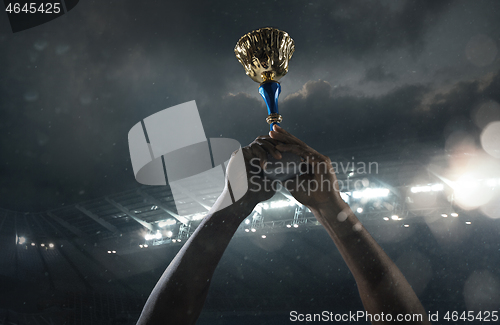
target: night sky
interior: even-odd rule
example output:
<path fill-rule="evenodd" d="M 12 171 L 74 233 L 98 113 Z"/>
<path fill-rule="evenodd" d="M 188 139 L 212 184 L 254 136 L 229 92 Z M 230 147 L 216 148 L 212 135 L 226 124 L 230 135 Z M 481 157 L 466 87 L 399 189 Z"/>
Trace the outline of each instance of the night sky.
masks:
<path fill-rule="evenodd" d="M 287 31 L 294 40 L 296 49 L 288 73 L 281 81 L 280 111 L 284 118 L 282 126 L 318 150 L 376 145 L 402 140 L 441 143 L 444 149 L 451 134 L 464 134 L 477 143 L 483 127 L 490 121 L 500 119 L 500 1 L 495 1 L 278 1 L 84 1 L 64 16 L 40 26 L 13 35 L 6 15 L 0 15 L 0 207 L 18 211 L 41 211 L 96 198 L 136 187 L 128 150 L 127 135 L 130 128 L 142 119 L 163 109 L 196 99 L 207 137 L 231 137 L 245 145 L 268 130 L 265 106 L 257 91 L 258 85 L 246 76 L 232 50 L 242 35 L 257 28 L 271 26 Z M 190 121 L 178 121 L 185 124 L 188 133 Z"/>

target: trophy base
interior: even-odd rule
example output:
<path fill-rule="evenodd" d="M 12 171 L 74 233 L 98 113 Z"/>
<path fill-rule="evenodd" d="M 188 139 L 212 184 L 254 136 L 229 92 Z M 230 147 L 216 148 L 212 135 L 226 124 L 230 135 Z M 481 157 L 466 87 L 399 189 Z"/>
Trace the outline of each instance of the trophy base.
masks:
<path fill-rule="evenodd" d="M 301 174 L 301 165 L 306 163 L 302 161 L 301 157 L 295 154 L 287 152 L 282 152 L 282 159 L 277 159 L 272 156 L 268 154 L 266 170 L 263 171 L 264 176 L 272 180 L 285 181 L 294 177 Z"/>

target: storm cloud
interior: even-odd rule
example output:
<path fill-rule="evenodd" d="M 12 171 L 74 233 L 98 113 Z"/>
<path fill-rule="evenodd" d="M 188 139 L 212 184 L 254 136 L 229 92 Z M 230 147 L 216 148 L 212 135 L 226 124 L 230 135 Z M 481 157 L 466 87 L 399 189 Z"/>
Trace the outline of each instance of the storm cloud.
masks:
<path fill-rule="evenodd" d="M 56 21 L 13 35 L 4 16 L 0 22 L 0 102 L 1 158 L 0 207 L 21 211 L 38 211 L 103 196 L 137 186 L 131 169 L 127 143 L 127 132 L 138 121 L 165 108 L 196 99 L 207 137 L 231 137 L 245 144 L 268 131 L 265 107 L 257 92 L 258 85 L 248 78 L 234 56 L 233 48 L 237 40 L 247 31 L 266 26 L 273 26 L 287 31 L 295 41 L 296 51 L 291 61 L 289 74 L 283 80 L 280 110 L 284 117 L 283 126 L 318 150 L 383 143 L 397 139 L 432 140 L 444 141 L 447 133 L 460 129 L 475 135 L 481 132 L 470 116 L 481 104 L 489 101 L 500 102 L 500 86 L 498 50 L 500 34 L 499 3 L 495 1 L 472 2 L 460 1 L 383 1 L 256 2 L 244 3 L 231 1 L 205 2 L 183 1 L 172 3 L 157 1 L 142 2 L 124 1 L 119 3 L 85 2 Z"/>

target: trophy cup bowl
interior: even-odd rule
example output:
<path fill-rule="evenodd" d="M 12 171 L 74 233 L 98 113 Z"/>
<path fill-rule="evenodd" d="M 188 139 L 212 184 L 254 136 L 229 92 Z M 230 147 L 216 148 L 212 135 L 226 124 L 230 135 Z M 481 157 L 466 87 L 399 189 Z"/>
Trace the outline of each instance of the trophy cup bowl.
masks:
<path fill-rule="evenodd" d="M 234 49 L 236 57 L 243 66 L 247 75 L 256 82 L 260 83 L 259 92 L 265 101 L 268 111 L 268 116 L 266 120 L 272 131 L 274 124 L 280 125 L 282 118 L 278 110 L 278 98 L 281 91 L 281 86 L 278 81 L 287 74 L 290 60 L 295 50 L 295 45 L 293 39 L 285 32 L 274 28 L 266 27 L 249 32 L 240 38 Z M 298 167 L 301 162 L 300 156 L 286 152 L 282 154 L 282 159 L 278 160 L 268 154 L 268 167 L 265 173 L 266 176 L 272 179 L 285 180 L 295 176 L 298 172 Z"/>
<path fill-rule="evenodd" d="M 286 32 L 273 28 L 266 27 L 256 30 L 246 34 L 240 38 L 235 47 L 234 51 L 237 58 L 244 68 L 248 76 L 253 80 L 259 83 L 263 83 L 272 81 L 276 82 L 288 73 L 289 62 L 294 52 L 295 48 L 293 39 Z"/>

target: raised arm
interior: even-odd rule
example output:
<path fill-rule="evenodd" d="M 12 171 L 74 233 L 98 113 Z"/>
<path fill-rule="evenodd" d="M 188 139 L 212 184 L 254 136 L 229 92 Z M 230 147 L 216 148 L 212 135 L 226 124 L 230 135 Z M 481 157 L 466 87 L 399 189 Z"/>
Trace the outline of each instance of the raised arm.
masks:
<path fill-rule="evenodd" d="M 241 168 L 234 158 L 234 153 L 227 169 L 226 186 L 222 194 L 204 219 L 178 253 L 167 268 L 152 291 L 144 307 L 137 324 L 173 324 L 177 325 L 188 324 L 194 324 L 199 317 L 207 295 L 211 279 L 218 263 L 231 239 L 240 224 L 252 211 L 257 203 L 271 198 L 274 192 L 260 190 L 261 177 L 252 169 L 259 164 L 249 163 L 253 159 L 258 159 L 261 165 L 265 164 L 268 151 L 274 154 L 277 159 L 281 157 L 272 144 L 276 142 L 266 137 L 259 137 L 250 146 L 242 148 L 246 168 Z M 224 201 L 230 199 L 230 188 L 246 185 L 240 182 L 245 182 L 249 185 L 246 194 L 238 201 L 224 209 L 220 209 Z M 252 177 L 252 182 L 248 182 L 248 177 Z M 227 178 L 232 179 L 228 185 Z"/>
<path fill-rule="evenodd" d="M 391 314 L 393 323 L 398 314 L 419 314 L 421 320 L 406 322 L 412 324 L 430 324 L 425 311 L 418 298 L 401 272 L 395 264 L 387 255 L 363 226 L 347 204 L 341 198 L 336 177 L 329 158 L 319 153 L 280 127 L 276 126 L 270 133 L 270 137 L 283 143 L 275 147 L 282 152 L 292 152 L 302 157 L 310 167 L 308 173 L 288 181 L 284 185 L 298 201 L 308 207 L 330 235 L 352 273 L 356 281 L 362 302 L 367 312 L 371 314 Z M 309 186 L 306 190 L 301 186 L 297 185 L 301 183 Z M 373 324 L 384 324 L 384 322 L 373 322 Z"/>

